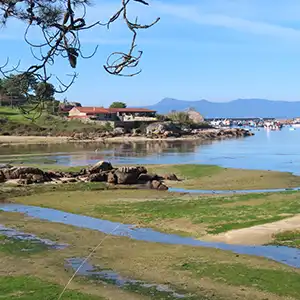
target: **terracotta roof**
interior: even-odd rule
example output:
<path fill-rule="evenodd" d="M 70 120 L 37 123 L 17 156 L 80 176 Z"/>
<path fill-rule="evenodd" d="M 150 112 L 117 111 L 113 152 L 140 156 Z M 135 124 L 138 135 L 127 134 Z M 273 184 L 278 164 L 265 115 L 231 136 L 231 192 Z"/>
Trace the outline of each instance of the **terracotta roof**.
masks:
<path fill-rule="evenodd" d="M 109 110 L 113 113 L 122 112 L 126 112 L 131 113 L 129 112 L 135 113 L 135 112 L 137 113 L 150 112 L 148 113 L 153 112 L 153 113 L 157 111 L 154 110 L 151 110 L 143 108 L 109 108 Z"/>
<path fill-rule="evenodd" d="M 140 113 L 147 112 L 152 113 L 156 112 L 156 111 L 143 108 L 112 108 L 94 107 L 75 107 L 77 110 L 83 113 L 89 114 L 106 113 L 113 113 L 113 114 L 118 112 L 131 113 Z"/>
<path fill-rule="evenodd" d="M 110 113 L 108 109 L 101 107 L 74 107 L 74 108 L 83 113 L 91 114 L 102 113 Z"/>

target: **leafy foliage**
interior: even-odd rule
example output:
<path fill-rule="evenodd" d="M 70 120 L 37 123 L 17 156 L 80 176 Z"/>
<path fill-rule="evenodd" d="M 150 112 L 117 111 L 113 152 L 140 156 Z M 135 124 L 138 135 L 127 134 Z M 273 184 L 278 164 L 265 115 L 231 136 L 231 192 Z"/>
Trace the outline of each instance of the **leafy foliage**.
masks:
<path fill-rule="evenodd" d="M 168 115 L 168 119 L 169 119 L 175 123 L 186 124 L 190 124 L 194 122 L 190 119 L 190 118 L 188 114 L 189 113 L 183 112 L 173 112 Z"/>
<path fill-rule="evenodd" d="M 110 108 L 126 108 L 127 107 L 126 103 L 122 102 L 113 102 L 110 106 Z"/>

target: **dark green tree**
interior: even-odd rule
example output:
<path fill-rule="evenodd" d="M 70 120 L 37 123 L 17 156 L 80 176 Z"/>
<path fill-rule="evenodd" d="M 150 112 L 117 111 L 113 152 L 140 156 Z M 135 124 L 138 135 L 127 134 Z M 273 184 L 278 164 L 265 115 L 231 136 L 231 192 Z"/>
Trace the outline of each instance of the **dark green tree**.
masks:
<path fill-rule="evenodd" d="M 54 100 L 55 88 L 53 84 L 46 82 L 41 82 L 37 84 L 35 88 L 35 96 L 39 99 L 46 101 L 52 101 Z"/>
<path fill-rule="evenodd" d="M 113 102 L 110 106 L 110 108 L 126 108 L 127 107 L 126 103 L 122 102 Z"/>
<path fill-rule="evenodd" d="M 18 97 L 19 98 L 30 97 L 34 96 L 35 90 L 37 85 L 37 81 L 36 77 L 32 74 L 28 74 L 26 75 L 22 74 L 14 75 L 12 74 L 2 80 L 2 86 L 5 92 L 8 96 Z"/>

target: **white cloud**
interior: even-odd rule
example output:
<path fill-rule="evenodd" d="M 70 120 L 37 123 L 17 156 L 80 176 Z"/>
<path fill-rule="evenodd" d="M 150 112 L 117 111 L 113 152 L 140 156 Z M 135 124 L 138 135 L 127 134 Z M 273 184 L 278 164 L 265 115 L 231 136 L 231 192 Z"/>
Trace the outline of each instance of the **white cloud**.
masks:
<path fill-rule="evenodd" d="M 228 28 L 244 32 L 253 34 L 270 36 L 280 38 L 295 40 L 300 40 L 300 30 L 294 28 L 266 22 L 245 19 L 240 17 L 235 17 L 224 14 L 218 13 L 210 13 L 204 12 L 201 5 L 176 5 L 172 4 L 168 5 L 158 1 L 154 3 L 154 5 L 156 10 L 161 13 L 175 17 L 181 18 L 186 20 L 200 25 L 204 25 L 221 27 Z M 208 7 L 203 6 L 206 8 L 206 12 Z M 215 0 L 211 0 L 212 2 Z"/>

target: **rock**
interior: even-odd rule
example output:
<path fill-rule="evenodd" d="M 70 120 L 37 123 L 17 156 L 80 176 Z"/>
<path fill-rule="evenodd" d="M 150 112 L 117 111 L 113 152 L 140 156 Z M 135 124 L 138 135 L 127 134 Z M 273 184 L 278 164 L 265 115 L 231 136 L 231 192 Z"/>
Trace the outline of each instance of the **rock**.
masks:
<path fill-rule="evenodd" d="M 141 174 L 143 174 L 147 173 L 147 169 L 144 167 L 140 166 L 138 167 L 121 167 L 116 170 L 115 175 L 117 178 L 117 183 L 120 184 L 134 184 L 138 183 L 138 179 Z"/>
<path fill-rule="evenodd" d="M 113 172 L 109 172 L 111 173 L 108 173 L 107 178 L 107 183 L 112 184 L 116 184 L 117 182 L 117 178 Z"/>
<path fill-rule="evenodd" d="M 14 167 L 12 165 L 8 164 L 0 164 L 0 169 L 8 169 Z"/>
<path fill-rule="evenodd" d="M 151 185 L 153 189 L 159 189 L 159 187 L 161 184 L 161 182 L 157 180 L 153 180 L 155 181 L 152 181 Z"/>
<path fill-rule="evenodd" d="M 143 183 L 144 183 L 155 180 L 155 176 L 157 175 L 147 174 L 141 173 L 143 174 L 140 174 L 138 178 L 138 182 Z"/>
<path fill-rule="evenodd" d="M 165 191 L 169 189 L 168 188 L 165 184 L 161 183 L 157 189 L 161 191 Z"/>
<path fill-rule="evenodd" d="M 0 183 L 4 182 L 5 181 L 5 177 L 4 173 L 0 170 Z"/>
<path fill-rule="evenodd" d="M 21 176 L 27 176 L 28 174 L 37 175 L 44 175 L 44 173 L 41 169 L 37 168 L 29 167 L 12 167 L 14 168 L 4 169 L 2 170 L 5 175 L 6 179 L 18 179 L 23 177 Z"/>
<path fill-rule="evenodd" d="M 7 180 L 4 184 L 6 185 L 15 186 L 21 186 L 22 184 L 20 181 L 20 179 L 11 179 Z"/>
<path fill-rule="evenodd" d="M 92 182 L 103 182 L 107 181 L 107 179 L 108 175 L 105 173 L 95 173 L 97 174 L 92 174 L 87 177 L 87 181 Z"/>
<path fill-rule="evenodd" d="M 116 135 L 121 135 L 125 134 L 125 129 L 121 127 L 116 127 L 115 129 L 114 127 L 113 134 Z"/>
<path fill-rule="evenodd" d="M 60 178 L 61 183 L 74 183 L 78 181 L 76 180 L 78 179 L 74 178 L 62 177 L 64 178 Z"/>
<path fill-rule="evenodd" d="M 179 180 L 175 174 L 167 174 L 162 177 L 166 180 L 175 181 L 179 181 Z"/>
<path fill-rule="evenodd" d="M 49 171 L 45 172 L 49 178 L 59 178 L 64 177 L 64 174 L 62 172 L 54 171 L 50 170 L 52 171 Z"/>
<path fill-rule="evenodd" d="M 32 179 L 31 178 L 27 178 L 25 179 L 19 179 L 19 183 L 22 185 L 26 185 L 33 184 L 34 183 Z"/>
<path fill-rule="evenodd" d="M 180 136 L 182 132 L 181 128 L 171 122 L 158 122 L 150 124 L 146 128 L 146 134 L 149 135 L 162 135 L 162 137 L 171 136 L 178 135 Z"/>
<path fill-rule="evenodd" d="M 91 174 L 98 173 L 101 171 L 109 171 L 113 169 L 113 168 L 110 162 L 102 161 L 97 162 L 94 166 L 92 166 L 89 170 L 88 168 L 88 172 Z"/>

